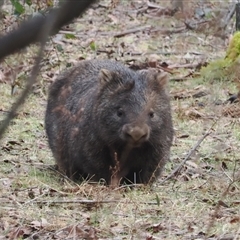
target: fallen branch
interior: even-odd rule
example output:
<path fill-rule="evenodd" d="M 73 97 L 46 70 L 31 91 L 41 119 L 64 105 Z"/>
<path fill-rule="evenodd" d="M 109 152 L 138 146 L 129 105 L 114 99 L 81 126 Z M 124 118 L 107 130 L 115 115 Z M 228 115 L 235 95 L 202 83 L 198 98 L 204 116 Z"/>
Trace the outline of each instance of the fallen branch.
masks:
<path fill-rule="evenodd" d="M 199 67 L 204 66 L 205 62 L 206 63 L 204 59 L 203 59 L 200 61 L 195 63 L 181 64 L 173 64 L 168 66 L 168 68 L 172 68 L 170 69 L 177 68 L 187 68 L 191 69 L 196 68 L 201 68 Z"/>
<path fill-rule="evenodd" d="M 151 33 L 155 32 L 159 32 L 163 34 L 169 34 L 180 33 L 187 30 L 188 29 L 184 26 L 185 27 L 181 27 L 176 29 L 170 29 L 172 30 L 168 29 L 157 28 L 151 29 L 150 33 L 151 31 Z"/>
<path fill-rule="evenodd" d="M 45 200 L 38 200 L 34 201 L 34 199 L 30 201 L 20 201 L 12 200 L 12 201 L 8 199 L 9 200 L 0 200 L 0 203 L 3 204 L 12 204 L 16 205 L 17 202 L 17 207 L 21 206 L 22 203 L 25 207 L 26 204 L 34 204 L 32 203 L 45 205 L 48 204 L 48 205 L 52 204 L 77 204 L 75 203 L 84 204 L 93 204 L 112 203 L 119 203 L 119 200 L 89 200 L 85 199 L 81 200 L 55 200 L 51 201 Z M 151 202 L 137 201 L 137 204 L 143 204 L 154 205 L 158 205 L 158 203 L 154 201 L 155 202 Z M 132 204 L 136 204 L 136 202 L 131 201 Z M 129 202 L 128 204 L 130 204 Z"/>
<path fill-rule="evenodd" d="M 153 27 L 151 25 L 147 25 L 147 26 L 140 27 L 132 29 L 131 29 L 121 32 L 114 34 L 114 37 L 119 38 L 129 34 L 138 32 L 143 31 L 149 30 Z"/>
<path fill-rule="evenodd" d="M 162 181 L 160 183 L 162 184 L 168 180 L 179 174 L 180 171 L 186 162 L 196 150 L 207 136 L 211 134 L 212 130 L 212 129 L 216 123 L 216 121 L 215 121 L 205 134 L 201 137 L 195 145 L 188 153 L 184 159 L 180 164 L 179 166 L 175 168 L 171 174 Z"/>

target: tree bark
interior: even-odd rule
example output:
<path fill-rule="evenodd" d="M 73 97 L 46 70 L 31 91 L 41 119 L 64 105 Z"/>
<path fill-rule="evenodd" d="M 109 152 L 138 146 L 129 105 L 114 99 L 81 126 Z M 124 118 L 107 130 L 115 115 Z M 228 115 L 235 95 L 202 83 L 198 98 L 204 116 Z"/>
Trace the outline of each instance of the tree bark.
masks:
<path fill-rule="evenodd" d="M 40 38 L 39 33 L 41 33 L 42 29 L 47 22 L 52 18 L 52 16 L 56 14 L 57 17 L 51 32 L 50 31 L 50 35 L 52 35 L 59 31 L 61 27 L 80 15 L 96 0 L 66 0 L 61 6 L 60 8 L 56 8 L 51 10 L 47 16 L 38 16 L 31 19 L 21 24 L 19 28 L 11 32 L 0 38 L 0 60 L 9 55 L 29 45 L 29 44 L 39 42 Z"/>
<path fill-rule="evenodd" d="M 240 4 L 239 1 L 236 5 L 236 31 L 240 31 Z"/>

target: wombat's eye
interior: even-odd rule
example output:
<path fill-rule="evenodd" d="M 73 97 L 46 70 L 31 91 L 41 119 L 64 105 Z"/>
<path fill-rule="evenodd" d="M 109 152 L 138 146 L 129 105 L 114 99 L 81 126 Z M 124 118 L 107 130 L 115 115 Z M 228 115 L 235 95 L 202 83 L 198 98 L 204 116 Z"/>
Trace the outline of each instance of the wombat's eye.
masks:
<path fill-rule="evenodd" d="M 149 113 L 149 117 L 152 118 L 154 118 L 155 114 L 153 111 L 150 111 Z"/>
<path fill-rule="evenodd" d="M 122 117 L 124 113 L 122 108 L 119 108 L 117 111 L 117 115 L 118 117 Z"/>

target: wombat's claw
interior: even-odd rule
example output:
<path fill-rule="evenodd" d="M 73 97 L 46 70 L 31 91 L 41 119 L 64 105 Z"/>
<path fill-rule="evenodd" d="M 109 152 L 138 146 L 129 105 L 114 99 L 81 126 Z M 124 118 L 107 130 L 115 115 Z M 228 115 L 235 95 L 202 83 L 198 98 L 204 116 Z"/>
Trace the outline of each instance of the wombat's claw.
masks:
<path fill-rule="evenodd" d="M 119 176 L 118 177 L 116 173 L 115 175 L 111 177 L 111 180 L 109 185 L 111 186 L 109 187 L 115 187 L 113 188 L 119 187 L 121 179 Z"/>

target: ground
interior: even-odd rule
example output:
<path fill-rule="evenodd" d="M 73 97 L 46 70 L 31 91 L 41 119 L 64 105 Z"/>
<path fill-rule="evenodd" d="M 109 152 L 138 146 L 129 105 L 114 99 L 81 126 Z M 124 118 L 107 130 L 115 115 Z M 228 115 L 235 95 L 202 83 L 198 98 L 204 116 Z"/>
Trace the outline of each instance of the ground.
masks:
<path fill-rule="evenodd" d="M 170 1 L 118 1 L 101 1 L 90 8 L 83 16 L 67 26 L 51 39 L 46 48 L 40 74 L 31 94 L 10 125 L 0 143 L 0 239 L 150 239 L 240 239 L 240 164 L 240 129 L 238 116 L 231 113 L 238 108 L 238 103 L 224 104 L 230 95 L 237 92 L 236 83 L 225 77 L 218 76 L 214 78 L 212 72 L 208 74 L 200 69 L 215 59 L 224 58 L 230 34 L 234 31 L 234 19 L 229 22 L 224 34 L 215 29 L 220 22 L 218 18 L 220 9 L 223 14 L 232 6 L 227 2 L 206 1 L 202 8 L 207 12 L 204 21 L 197 18 L 197 6 L 188 1 L 184 6 L 184 12 L 178 11 L 173 16 L 169 14 L 172 6 Z M 62 70 L 75 64 L 82 59 L 94 58 L 106 58 L 115 59 L 133 67 L 143 68 L 149 65 L 169 72 L 169 83 L 175 135 L 170 159 L 161 178 L 152 186 L 136 186 L 132 188 L 125 186 L 114 189 L 99 184 L 81 183 L 75 183 L 60 176 L 53 168 L 54 160 L 48 146 L 44 126 L 44 114 L 46 105 L 48 86 Z M 20 95 L 34 62 L 38 46 L 30 46 L 29 48 L 6 58 L 0 65 L 0 92 L 1 96 L 0 111 L 0 120 L 4 118 L 12 105 Z M 8 32 L 17 17 L 9 13 L 0 24 Z M 170 174 L 183 163 L 179 174 Z M 196 26 L 192 29 L 188 26 Z"/>

